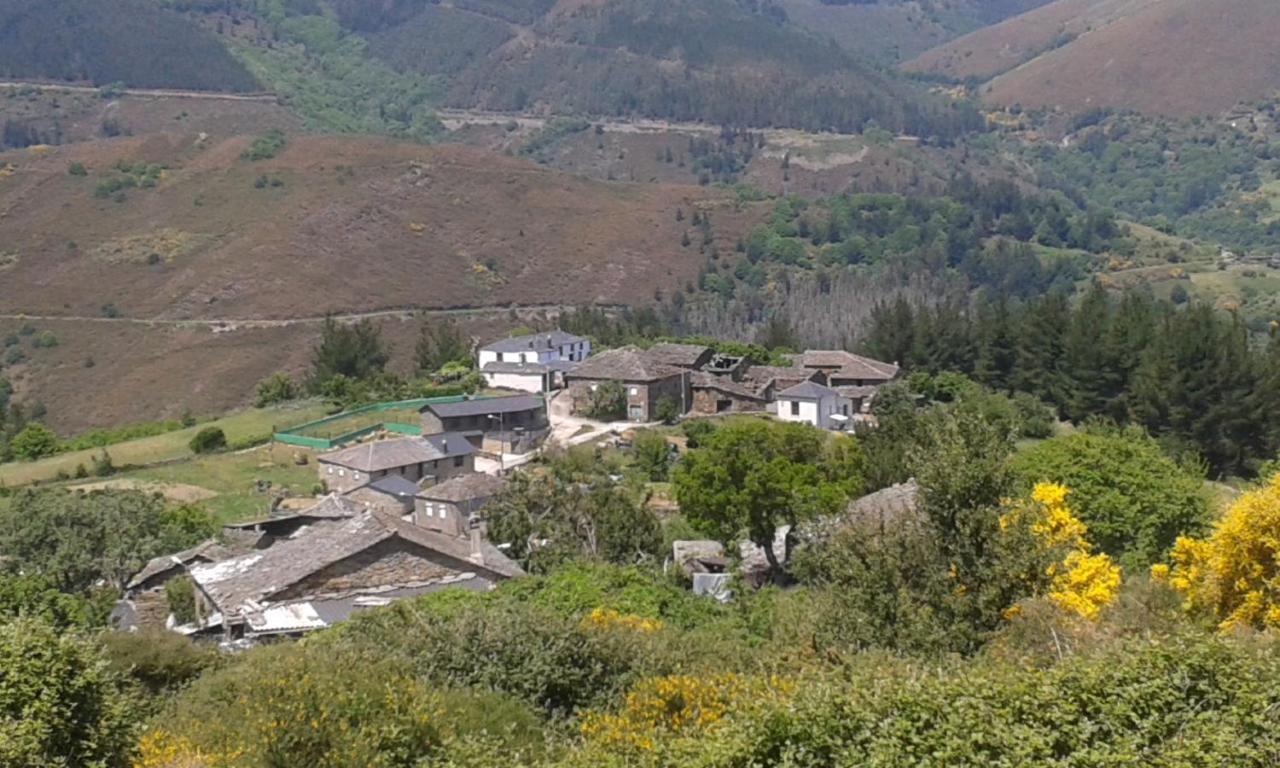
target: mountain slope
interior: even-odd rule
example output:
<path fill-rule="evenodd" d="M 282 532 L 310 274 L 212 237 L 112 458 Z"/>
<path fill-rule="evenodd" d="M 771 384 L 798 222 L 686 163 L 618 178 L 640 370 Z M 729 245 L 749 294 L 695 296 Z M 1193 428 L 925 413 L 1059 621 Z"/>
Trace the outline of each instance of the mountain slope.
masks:
<path fill-rule="evenodd" d="M 254 79 L 213 36 L 179 15 L 143 0 L 0 0 L 0 78 L 27 78 L 91 82 L 98 85 L 120 82 L 133 87 L 231 91 L 252 91 L 259 87 Z"/>
<path fill-rule="evenodd" d="M 1049 107 L 1078 112 L 1098 107 L 1131 109 L 1150 114 L 1181 117 L 1220 113 L 1243 101 L 1269 97 L 1280 88 L 1280 14 L 1273 0 L 1059 0 L 1053 4 L 960 39 L 916 59 L 907 68 L 958 77 L 992 78 L 983 90 L 983 100 L 1000 106 Z"/>
<path fill-rule="evenodd" d="M 0 217 L 7 232 L 0 303 L 9 312 L 95 316 L 108 301 L 126 316 L 149 318 L 282 318 L 395 307 L 483 306 L 553 302 L 648 302 L 657 288 L 672 289 L 697 276 L 707 257 L 680 242 L 687 225 L 676 220 L 676 208 L 707 205 L 729 249 L 741 233 L 746 210 L 733 204 L 732 192 L 688 186 L 609 184 L 572 177 L 525 162 L 457 146 L 434 148 L 380 139 L 297 138 L 275 157 L 253 163 L 241 156 L 251 146 L 248 137 L 206 143 L 188 136 L 165 135 L 0 154 L 0 167 L 12 166 L 0 183 Z M 85 177 L 67 173 L 75 162 L 86 167 Z"/>

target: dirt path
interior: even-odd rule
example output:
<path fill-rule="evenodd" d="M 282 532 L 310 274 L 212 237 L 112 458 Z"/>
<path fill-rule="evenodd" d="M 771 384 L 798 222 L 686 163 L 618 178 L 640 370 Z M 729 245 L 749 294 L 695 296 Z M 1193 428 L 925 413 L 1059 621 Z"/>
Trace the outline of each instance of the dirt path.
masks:
<path fill-rule="evenodd" d="M 247 318 L 196 318 L 172 319 L 17 313 L 0 313 L 0 320 L 85 322 L 89 323 L 141 325 L 155 327 L 206 327 L 216 333 L 225 333 L 239 330 L 284 327 L 322 323 L 329 317 L 339 321 L 354 321 L 362 319 L 392 318 L 408 320 L 423 316 L 446 317 L 503 315 L 512 311 L 521 312 L 553 311 L 562 313 L 574 310 L 578 305 L 548 304 L 514 305 L 436 309 L 414 307 L 374 310 L 359 312 L 277 319 Z M 594 305 L 600 310 L 622 310 L 622 305 Z"/>
<path fill-rule="evenodd" d="M 277 101 L 277 95 L 270 93 L 253 93 L 241 94 L 224 92 L 162 89 L 146 89 L 126 88 L 113 91 L 119 95 L 146 98 L 183 98 L 226 101 L 268 102 L 273 103 Z M 17 89 L 30 87 L 34 88 L 71 93 L 85 93 L 96 94 L 101 93 L 101 87 L 46 82 L 34 81 L 0 81 L 0 89 L 7 88 Z"/>

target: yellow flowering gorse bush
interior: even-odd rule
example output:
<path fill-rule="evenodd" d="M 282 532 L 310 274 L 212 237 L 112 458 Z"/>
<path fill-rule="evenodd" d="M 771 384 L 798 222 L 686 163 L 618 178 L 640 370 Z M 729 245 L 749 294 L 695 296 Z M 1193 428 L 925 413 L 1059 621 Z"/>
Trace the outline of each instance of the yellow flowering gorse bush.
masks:
<path fill-rule="evenodd" d="M 1045 572 L 1051 581 L 1046 598 L 1064 610 L 1086 619 L 1095 620 L 1103 607 L 1113 602 L 1121 586 L 1121 571 L 1106 554 L 1092 554 L 1092 547 L 1087 538 L 1087 528 L 1072 512 L 1066 500 L 1071 490 L 1059 484 L 1039 483 L 1033 489 L 1030 505 L 1019 505 L 1000 519 L 1001 527 L 1006 530 L 1017 524 L 1025 524 L 1040 547 L 1049 552 L 1066 551 L 1065 555 L 1049 564 Z"/>
<path fill-rule="evenodd" d="M 622 628 L 642 632 L 653 632 L 662 628 L 663 624 L 659 619 L 648 618 L 632 614 L 623 614 L 616 610 L 601 607 L 597 607 L 583 618 L 583 627 L 595 629 L 605 629 Z"/>
<path fill-rule="evenodd" d="M 1170 554 L 1171 565 L 1159 564 L 1152 568 L 1152 578 L 1167 583 L 1183 597 L 1183 608 L 1188 612 L 1213 616 L 1223 632 L 1243 627 L 1280 629 L 1280 474 L 1276 474 L 1263 487 L 1245 494 L 1235 502 L 1206 539 L 1178 538 Z"/>
<path fill-rule="evenodd" d="M 587 712 L 582 719 L 581 732 L 588 740 L 605 746 L 651 750 L 661 737 L 686 735 L 714 727 L 730 714 L 790 696 L 794 691 L 794 683 L 778 677 L 758 678 L 729 674 L 708 676 L 673 675 L 642 680 L 632 687 L 619 714 Z"/>

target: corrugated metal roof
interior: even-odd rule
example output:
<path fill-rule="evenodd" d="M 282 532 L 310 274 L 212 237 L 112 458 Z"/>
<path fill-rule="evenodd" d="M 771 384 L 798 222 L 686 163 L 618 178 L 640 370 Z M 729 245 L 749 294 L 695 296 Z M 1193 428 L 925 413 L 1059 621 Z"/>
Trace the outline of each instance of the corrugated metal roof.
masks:
<path fill-rule="evenodd" d="M 531 394 L 502 397 L 480 398 L 451 403 L 427 404 L 422 410 L 429 411 L 440 418 L 470 417 L 493 414 L 503 414 L 545 409 L 545 400 L 539 395 Z"/>

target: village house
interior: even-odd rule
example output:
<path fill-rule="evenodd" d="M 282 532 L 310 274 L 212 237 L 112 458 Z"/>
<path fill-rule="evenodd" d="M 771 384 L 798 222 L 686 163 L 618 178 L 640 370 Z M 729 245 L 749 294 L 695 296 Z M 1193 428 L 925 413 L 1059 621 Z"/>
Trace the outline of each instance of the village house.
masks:
<path fill-rule="evenodd" d="M 782 421 L 804 423 L 823 429 L 843 429 L 850 423 L 851 413 L 850 404 L 836 390 L 812 381 L 806 381 L 777 393 L 776 398 L 777 417 Z"/>
<path fill-rule="evenodd" d="M 604 384 L 613 383 L 622 386 L 626 400 L 625 416 L 627 420 L 641 423 L 655 421 L 660 402 L 669 401 L 680 414 L 688 412 L 692 398 L 690 370 L 669 364 L 656 362 L 647 352 L 634 346 L 625 346 L 595 355 L 566 374 L 565 381 L 576 413 L 583 413 L 589 409 L 593 394 Z"/>
<path fill-rule="evenodd" d="M 744 384 L 738 382 L 727 376 L 719 376 L 704 372 L 693 372 L 690 378 L 690 386 L 692 395 L 691 412 L 702 415 L 744 412 L 764 412 L 771 401 Z"/>
<path fill-rule="evenodd" d="M 759 396 L 771 403 L 774 401 L 776 393 L 801 383 L 809 381 L 826 385 L 826 376 L 821 371 L 799 367 L 755 366 L 751 366 L 742 373 L 742 382 Z"/>
<path fill-rule="evenodd" d="M 317 457 L 318 477 L 332 491 L 343 494 L 389 475 L 397 475 L 417 484 L 433 484 L 458 475 L 474 472 L 474 455 L 477 448 L 463 435 L 452 431 L 415 437 L 371 441 L 323 454 Z"/>
<path fill-rule="evenodd" d="M 701 370 L 710 363 L 714 355 L 713 349 L 706 346 L 693 344 L 667 343 L 663 342 L 654 345 L 645 352 L 647 358 L 654 363 L 694 371 Z"/>
<path fill-rule="evenodd" d="M 503 339 L 479 348 L 477 355 L 477 366 L 489 387 L 511 389 L 535 393 L 544 393 L 563 386 L 563 372 L 591 355 L 591 345 L 588 339 L 557 330 L 551 332 Z"/>
<path fill-rule="evenodd" d="M 476 474 L 467 476 L 457 477 L 432 487 L 420 490 L 416 495 L 414 510 L 414 522 L 422 527 L 448 534 L 460 536 L 480 519 L 480 512 L 493 496 L 501 492 L 507 486 L 507 481 L 500 477 L 484 474 Z"/>
<path fill-rule="evenodd" d="M 439 432 L 463 435 L 479 448 L 490 452 L 523 453 L 533 449 L 548 434 L 549 426 L 546 401 L 540 394 L 519 395 L 468 399 L 456 402 L 426 404 L 420 411 L 423 433 L 427 435 Z"/>
<path fill-rule="evenodd" d="M 458 536 L 426 529 L 391 514 L 371 509 L 349 519 L 325 522 L 307 528 L 267 549 L 190 567 L 189 572 L 195 588 L 197 623 L 202 633 L 220 635 L 224 641 L 296 635 L 335 624 L 364 609 L 447 588 L 487 590 L 503 580 L 524 574 L 519 566 L 486 540 L 478 527 Z"/>

